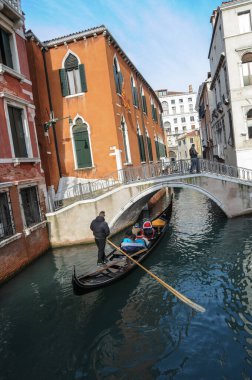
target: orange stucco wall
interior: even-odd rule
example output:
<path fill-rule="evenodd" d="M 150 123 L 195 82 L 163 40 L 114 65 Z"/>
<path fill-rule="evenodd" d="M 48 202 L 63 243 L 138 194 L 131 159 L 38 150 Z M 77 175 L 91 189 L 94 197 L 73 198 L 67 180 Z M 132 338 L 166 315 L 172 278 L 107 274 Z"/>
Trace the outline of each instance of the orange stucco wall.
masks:
<path fill-rule="evenodd" d="M 163 137 L 163 131 L 160 127 L 160 124 L 153 121 L 151 116 L 150 91 L 148 87 L 137 74 L 133 72 L 129 65 L 123 58 L 114 45 L 108 44 L 106 38 L 102 35 L 88 37 L 86 40 L 82 39 L 51 47 L 45 52 L 45 56 L 54 117 L 62 120 L 57 121 L 55 130 L 58 144 L 62 177 L 75 177 L 96 179 L 104 177 L 117 170 L 115 157 L 110 155 L 110 147 L 114 146 L 122 151 L 122 163 L 125 164 L 125 155 L 121 127 L 121 119 L 124 115 L 128 131 L 132 162 L 133 167 L 140 165 L 140 158 L 137 135 L 137 120 L 141 130 L 144 123 L 152 142 L 153 160 L 157 161 L 154 138 L 154 132 Z M 28 56 L 35 97 L 34 97 L 38 115 L 42 124 L 46 119 L 42 116 L 48 107 L 48 95 L 45 83 L 45 75 L 43 67 L 41 48 L 32 38 L 28 43 Z M 66 97 L 62 97 L 59 72 L 69 51 L 76 55 L 85 66 L 85 72 L 87 84 L 87 93 Z M 87 124 L 89 128 L 93 164 L 93 168 L 81 169 L 76 169 L 74 159 L 72 136 L 68 116 L 73 120 L 78 116 L 82 117 Z M 42 152 L 42 162 L 46 172 L 47 184 L 53 184 L 57 190 L 58 183 L 57 162 L 55 155 L 55 146 L 52 133 L 49 129 L 51 145 L 41 134 L 39 138 Z M 141 108 L 133 107 L 130 77 L 133 73 L 140 95 L 140 84 L 142 85 L 145 93 L 148 111 L 148 115 L 143 115 Z M 130 109 L 126 108 L 121 96 L 116 93 L 113 69 L 113 60 L 116 53 L 124 79 L 125 98 L 129 104 Z M 153 99 L 158 112 L 159 106 L 152 93 Z M 51 155 L 49 160 L 45 153 L 49 148 Z"/>

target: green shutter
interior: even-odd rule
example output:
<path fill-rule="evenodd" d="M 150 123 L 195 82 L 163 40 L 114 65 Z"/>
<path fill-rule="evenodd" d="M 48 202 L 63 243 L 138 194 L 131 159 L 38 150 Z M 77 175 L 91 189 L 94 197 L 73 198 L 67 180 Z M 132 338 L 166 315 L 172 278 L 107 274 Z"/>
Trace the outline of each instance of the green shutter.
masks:
<path fill-rule="evenodd" d="M 23 127 L 22 112 L 23 112 L 21 109 L 10 106 L 8 106 L 8 111 L 11 130 L 13 146 L 14 148 L 15 157 L 19 158 L 24 157 L 28 157 L 25 139 L 24 131 Z"/>
<path fill-rule="evenodd" d="M 153 161 L 153 159 L 152 146 L 150 137 L 147 137 L 148 151 L 149 157 L 149 161 Z"/>
<path fill-rule="evenodd" d="M 74 135 L 75 148 L 77 163 L 78 168 L 92 167 L 92 162 L 90 149 L 88 132 L 86 131 L 82 131 L 80 132 L 75 132 Z"/>
<path fill-rule="evenodd" d="M 144 147 L 144 145 L 143 136 L 138 134 L 138 143 L 140 156 L 140 160 L 141 162 L 145 162 L 146 160 L 145 152 Z"/>
<path fill-rule="evenodd" d="M 81 82 L 81 86 L 82 92 L 87 92 L 87 84 L 86 80 L 85 69 L 84 64 L 80 64 L 79 67 L 80 78 Z"/>
<path fill-rule="evenodd" d="M 145 112 L 147 116 L 147 109 L 146 99 L 144 95 L 143 94 L 142 99 L 143 112 Z"/>
<path fill-rule="evenodd" d="M 157 160 L 161 159 L 160 158 L 160 155 L 159 142 L 157 141 L 155 141 L 155 145 L 156 149 Z"/>
<path fill-rule="evenodd" d="M 133 87 L 133 99 L 134 105 L 138 108 L 139 108 L 138 97 L 137 88 L 135 87 Z"/>
<path fill-rule="evenodd" d="M 60 69 L 59 72 L 61 84 L 62 96 L 64 97 L 68 95 L 69 95 L 69 89 L 68 84 L 67 73 L 65 69 Z"/>
<path fill-rule="evenodd" d="M 121 72 L 121 71 L 118 72 L 119 80 L 119 86 L 120 86 L 119 91 L 120 95 L 122 92 L 122 88 L 123 80 L 123 76 Z"/>

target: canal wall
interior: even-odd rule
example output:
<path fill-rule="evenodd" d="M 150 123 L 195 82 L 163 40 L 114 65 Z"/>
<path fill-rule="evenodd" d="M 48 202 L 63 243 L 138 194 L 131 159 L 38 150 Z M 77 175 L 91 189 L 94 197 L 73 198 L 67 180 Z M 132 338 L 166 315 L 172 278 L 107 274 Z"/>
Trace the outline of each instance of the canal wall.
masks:
<path fill-rule="evenodd" d="M 151 189 L 149 184 L 142 183 L 138 187 L 130 185 L 123 187 L 125 188 L 116 189 L 105 195 L 99 197 L 93 200 L 80 201 L 72 205 L 66 207 L 54 213 L 47 214 L 48 227 L 51 246 L 55 247 L 87 243 L 93 243 L 94 239 L 90 226 L 91 221 L 98 215 L 100 211 L 104 210 L 106 214 L 106 218 L 112 235 L 117 233 L 131 225 L 136 221 L 143 208 L 154 195 L 159 192 L 151 201 L 152 206 L 166 193 L 166 190 L 155 187 Z"/>

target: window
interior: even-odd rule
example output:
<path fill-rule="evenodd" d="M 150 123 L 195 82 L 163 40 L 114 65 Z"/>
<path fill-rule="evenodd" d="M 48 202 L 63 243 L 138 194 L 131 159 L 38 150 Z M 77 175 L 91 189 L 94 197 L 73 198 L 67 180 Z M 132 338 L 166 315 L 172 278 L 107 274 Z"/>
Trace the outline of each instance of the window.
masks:
<path fill-rule="evenodd" d="M 163 110 L 168 110 L 168 102 L 164 101 L 163 100 L 162 105 Z"/>
<path fill-rule="evenodd" d="M 252 31 L 251 30 L 251 20 L 250 11 L 248 11 L 244 12 L 238 13 L 238 17 L 239 27 L 240 33 L 244 33 Z"/>
<path fill-rule="evenodd" d="M 181 141 L 178 141 L 178 146 L 181 146 Z"/>
<path fill-rule="evenodd" d="M 175 114 L 176 114 L 176 107 L 172 107 L 172 113 Z"/>
<path fill-rule="evenodd" d="M 160 96 L 166 96 L 167 95 L 167 91 L 165 90 L 161 91 L 159 91 L 158 94 Z"/>
<path fill-rule="evenodd" d="M 61 84 L 62 96 L 64 97 L 70 95 L 79 94 L 77 93 L 87 92 L 87 86 L 86 81 L 84 64 L 79 64 L 77 57 L 71 53 L 69 53 L 64 63 L 64 68 L 59 70 Z"/>
<path fill-rule="evenodd" d="M 183 140 L 183 144 L 185 145 L 186 144 L 186 140 L 184 138 Z"/>
<path fill-rule="evenodd" d="M 252 85 L 252 53 L 247 53 L 243 55 L 242 60 L 242 64 L 243 78 L 244 86 Z"/>
<path fill-rule="evenodd" d="M 186 131 L 186 126 L 183 126 L 183 131 Z"/>
<path fill-rule="evenodd" d="M 122 94 L 122 90 L 123 78 L 117 58 L 115 56 L 114 60 L 113 65 L 114 78 L 116 87 L 116 93 L 118 94 Z"/>
<path fill-rule="evenodd" d="M 175 134 L 178 134 L 178 127 L 175 127 Z"/>
<path fill-rule="evenodd" d="M 72 129 L 73 141 L 74 150 L 75 152 L 76 168 L 79 169 L 90 167 L 92 167 L 92 161 L 90 143 L 88 129 L 87 123 L 86 125 L 81 118 L 77 118 L 75 124 Z"/>
<path fill-rule="evenodd" d="M 8 110 L 10 126 L 11 130 L 14 153 L 16 158 L 28 157 L 27 148 L 25 139 L 25 135 L 23 121 L 23 109 L 17 108 L 12 106 L 8 106 Z"/>
<path fill-rule="evenodd" d="M 188 102 L 192 102 L 192 98 L 188 98 Z"/>
<path fill-rule="evenodd" d="M 138 95 L 137 87 L 136 86 L 133 76 L 131 76 L 131 87 L 132 93 L 133 105 L 138 108 L 139 108 Z"/>
<path fill-rule="evenodd" d="M 190 142 L 191 144 L 195 141 L 194 140 L 193 138 L 190 138 Z"/>
<path fill-rule="evenodd" d="M 14 234 L 14 229 L 12 213 L 9 197 L 9 195 L 7 192 L 4 192 L 0 193 L 0 240 L 4 239 Z"/>
<path fill-rule="evenodd" d="M 175 125 L 176 123 L 177 125 L 177 118 L 175 118 L 173 120 Z"/>
<path fill-rule="evenodd" d="M 146 157 L 144 145 L 143 135 L 141 133 L 139 126 L 137 126 L 137 130 L 138 144 L 140 157 L 140 161 L 142 162 L 146 162 Z"/>
<path fill-rule="evenodd" d="M 22 206 L 24 214 L 26 227 L 29 227 L 40 222 L 41 222 L 41 218 L 38 199 L 37 191 L 37 187 L 33 185 L 33 187 L 24 188 L 20 190 L 20 193 L 22 202 Z"/>
<path fill-rule="evenodd" d="M 184 106 L 182 105 L 180 105 L 180 113 L 184 113 Z"/>
<path fill-rule="evenodd" d="M 191 125 L 191 129 L 194 130 L 195 129 L 195 125 Z"/>
<path fill-rule="evenodd" d="M 152 98 L 153 97 L 150 97 L 151 107 L 152 113 L 152 117 L 153 121 L 158 122 L 157 117 L 157 110 Z"/>
<path fill-rule="evenodd" d="M 129 140 L 127 126 L 125 122 L 125 120 L 122 116 L 121 123 L 121 129 L 122 133 L 123 141 L 125 156 L 125 162 L 127 163 L 131 163 L 131 155 L 130 151 Z"/>
<path fill-rule="evenodd" d="M 171 104 L 175 104 L 175 100 L 173 98 L 171 101 Z"/>
<path fill-rule="evenodd" d="M 194 116 L 190 116 L 190 121 L 193 122 L 194 122 Z"/>
<path fill-rule="evenodd" d="M 145 98 L 143 87 L 141 87 L 141 92 L 142 108 L 143 112 L 147 115 L 147 109 L 146 96 Z"/>
<path fill-rule="evenodd" d="M 167 130 L 167 134 L 170 134 L 171 132 L 171 128 L 168 128 Z"/>
<path fill-rule="evenodd" d="M 189 104 L 189 112 L 193 112 L 193 104 Z"/>
<path fill-rule="evenodd" d="M 150 137 L 149 137 L 147 129 L 145 128 L 146 138 L 147 142 L 148 154 L 150 163 L 152 160 L 153 162 L 153 159 L 152 146 Z"/>
<path fill-rule="evenodd" d="M 249 139 L 252 139 L 252 109 L 250 109 L 247 114 L 247 121 L 248 131 L 248 135 Z"/>
<path fill-rule="evenodd" d="M 7 33 L 7 32 L 0 28 L 0 63 L 1 63 L 11 68 L 13 68 L 13 63 L 11 50 L 10 41 L 11 34 Z"/>
<path fill-rule="evenodd" d="M 186 122 L 186 118 L 184 117 L 182 117 L 181 120 L 182 123 L 185 123 Z"/>
<path fill-rule="evenodd" d="M 179 99 L 179 103 L 183 103 L 183 99 Z"/>

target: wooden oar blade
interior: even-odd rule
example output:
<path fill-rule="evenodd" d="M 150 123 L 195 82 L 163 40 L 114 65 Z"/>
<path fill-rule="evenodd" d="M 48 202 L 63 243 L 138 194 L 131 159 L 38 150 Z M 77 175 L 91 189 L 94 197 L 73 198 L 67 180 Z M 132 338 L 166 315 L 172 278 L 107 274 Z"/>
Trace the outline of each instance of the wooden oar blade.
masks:
<path fill-rule="evenodd" d="M 107 242 L 114 247 L 120 252 L 122 253 L 137 265 L 147 273 L 158 282 L 167 289 L 179 299 L 194 309 L 202 313 L 206 311 L 203 307 L 195 303 L 170 286 L 157 276 L 147 269 L 141 264 L 126 253 L 123 250 L 108 239 L 107 238 Z"/>

